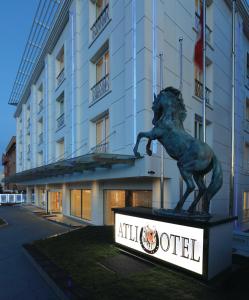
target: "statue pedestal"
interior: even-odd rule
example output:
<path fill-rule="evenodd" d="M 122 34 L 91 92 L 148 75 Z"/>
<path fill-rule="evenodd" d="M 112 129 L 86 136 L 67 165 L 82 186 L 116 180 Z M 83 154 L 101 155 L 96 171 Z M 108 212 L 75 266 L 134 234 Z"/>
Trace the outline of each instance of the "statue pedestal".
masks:
<path fill-rule="evenodd" d="M 233 222 L 237 217 L 213 216 L 208 219 L 197 218 L 175 215 L 171 212 L 168 214 L 158 215 L 158 210 L 154 209 L 135 207 L 137 208 L 129 208 L 113 209 L 115 214 L 115 242 L 117 246 L 129 252 L 160 263 L 171 265 L 206 280 L 209 280 L 230 267 L 232 263 L 232 240 Z"/>

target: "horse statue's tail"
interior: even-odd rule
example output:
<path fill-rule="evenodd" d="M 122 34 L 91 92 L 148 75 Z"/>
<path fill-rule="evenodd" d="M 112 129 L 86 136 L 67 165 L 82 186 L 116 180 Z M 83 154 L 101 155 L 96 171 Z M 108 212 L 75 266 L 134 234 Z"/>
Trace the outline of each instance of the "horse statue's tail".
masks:
<path fill-rule="evenodd" d="M 211 198 L 216 194 L 221 187 L 223 182 L 223 176 L 221 164 L 215 155 L 214 155 L 212 160 L 213 168 L 213 172 L 210 184 L 209 185 L 206 192 L 206 199 L 208 207 L 209 207 L 209 203 Z"/>

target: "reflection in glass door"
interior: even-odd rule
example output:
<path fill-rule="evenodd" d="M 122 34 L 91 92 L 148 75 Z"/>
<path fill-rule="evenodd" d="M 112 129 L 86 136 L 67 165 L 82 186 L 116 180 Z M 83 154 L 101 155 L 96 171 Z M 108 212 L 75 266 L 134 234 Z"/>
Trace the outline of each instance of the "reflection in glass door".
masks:
<path fill-rule="evenodd" d="M 106 190 L 104 196 L 104 224 L 107 225 L 113 225 L 114 223 L 114 213 L 112 210 L 112 208 L 121 208 L 125 207 L 125 191 L 115 190 Z"/>
<path fill-rule="evenodd" d="M 54 212 L 61 213 L 62 211 L 62 192 L 49 192 L 49 210 L 50 212 Z"/>
<path fill-rule="evenodd" d="M 133 190 L 105 190 L 104 195 L 104 224 L 107 225 L 113 225 L 114 223 L 114 214 L 112 210 L 112 208 L 137 207 L 139 206 L 141 207 L 145 207 L 150 208 L 152 205 L 152 191 L 146 190 L 137 191 Z"/>

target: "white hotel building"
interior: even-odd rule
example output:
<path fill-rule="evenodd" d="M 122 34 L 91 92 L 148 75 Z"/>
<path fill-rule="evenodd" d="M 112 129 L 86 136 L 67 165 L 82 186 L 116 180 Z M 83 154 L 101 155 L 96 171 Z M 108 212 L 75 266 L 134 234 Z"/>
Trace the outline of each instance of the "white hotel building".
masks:
<path fill-rule="evenodd" d="M 159 91 L 159 62 L 158 55 L 161 51 L 164 56 L 164 87 L 169 86 L 179 87 L 179 37 L 183 37 L 183 96 L 187 111 L 187 118 L 184 124 L 186 130 L 199 139 L 202 131 L 202 79 L 197 76 L 193 62 L 193 57 L 199 14 L 199 1 L 187 0 L 70 0 L 65 1 L 27 86 L 17 106 L 15 114 L 17 129 L 17 175 L 8 179 L 27 186 L 28 199 L 33 192 L 36 205 L 93 224 L 113 224 L 112 208 L 138 205 L 160 207 L 160 146 L 154 143 L 152 158 L 146 155 L 141 159 L 133 159 L 133 149 L 138 131 L 151 130 L 153 93 Z M 207 5 L 207 141 L 213 148 L 223 166 L 224 184 L 213 200 L 211 206 L 212 213 L 229 214 L 229 184 L 231 160 L 232 46 L 232 21 L 231 0 L 208 0 Z M 239 216 L 238 226 L 245 228 L 249 219 L 249 108 L 249 10 L 245 0 L 237 0 L 236 35 L 236 148 L 234 213 Z M 179 199 L 179 173 L 175 161 L 165 155 L 164 163 L 165 181 L 164 207 L 173 208 Z M 146 140 L 139 146 L 139 151 L 144 155 Z"/>

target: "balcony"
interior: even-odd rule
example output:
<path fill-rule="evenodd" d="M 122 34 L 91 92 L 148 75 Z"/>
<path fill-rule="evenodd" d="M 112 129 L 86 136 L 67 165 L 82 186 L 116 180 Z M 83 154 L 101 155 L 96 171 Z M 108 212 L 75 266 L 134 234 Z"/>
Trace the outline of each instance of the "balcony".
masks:
<path fill-rule="evenodd" d="M 107 143 L 102 143 L 95 146 L 96 147 L 91 148 L 91 151 L 94 153 L 107 153 L 109 149 L 109 142 L 105 142 Z"/>
<path fill-rule="evenodd" d="M 57 89 L 62 83 L 65 79 L 65 75 L 64 68 L 61 69 L 63 70 L 61 70 L 56 78 L 56 85 L 57 83 L 56 87 L 57 85 Z"/>
<path fill-rule="evenodd" d="M 43 100 L 42 98 L 39 102 L 38 107 L 38 114 L 42 112 L 41 111 L 43 110 Z"/>
<path fill-rule="evenodd" d="M 57 119 L 57 130 L 58 130 L 64 126 L 64 113 L 62 113 Z"/>
<path fill-rule="evenodd" d="M 38 145 L 41 145 L 43 142 L 43 133 L 40 133 L 38 137 Z"/>
<path fill-rule="evenodd" d="M 91 28 L 92 34 L 92 40 L 95 40 L 98 35 L 99 35 L 106 25 L 110 19 L 109 14 L 109 4 L 107 4 L 98 17 Z"/>
<path fill-rule="evenodd" d="M 110 89 L 109 78 L 109 74 L 107 74 L 98 82 L 91 88 L 92 94 L 92 103 L 96 102 L 99 98 L 103 97 L 109 90 Z"/>
<path fill-rule="evenodd" d="M 201 99 L 203 99 L 203 85 L 199 80 L 195 79 L 195 96 Z M 211 91 L 210 89 L 206 87 L 206 96 L 205 94 L 206 99 L 206 103 L 209 104 L 210 104 L 210 97 Z"/>

